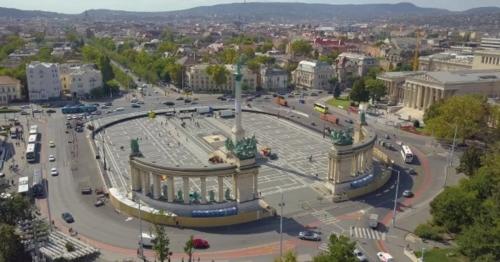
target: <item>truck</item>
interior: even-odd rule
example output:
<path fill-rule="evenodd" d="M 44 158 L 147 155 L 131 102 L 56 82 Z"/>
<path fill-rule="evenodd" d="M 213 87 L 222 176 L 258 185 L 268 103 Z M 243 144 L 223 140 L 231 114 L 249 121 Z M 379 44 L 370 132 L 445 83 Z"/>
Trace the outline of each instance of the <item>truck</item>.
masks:
<path fill-rule="evenodd" d="M 199 114 L 210 114 L 212 112 L 212 108 L 209 106 L 201 106 L 196 108 L 196 112 Z"/>
<path fill-rule="evenodd" d="M 219 112 L 219 116 L 222 118 L 227 118 L 234 117 L 235 114 L 233 110 L 222 110 Z"/>
<path fill-rule="evenodd" d="M 325 113 L 327 114 L 320 114 L 320 119 L 322 120 L 336 124 L 339 124 L 339 119 L 335 116 L 331 114 Z"/>
<path fill-rule="evenodd" d="M 379 217 L 378 214 L 376 214 L 372 213 L 372 215 L 371 213 L 368 220 L 368 224 L 370 228 L 375 229 L 378 227 L 378 221 Z"/>
<path fill-rule="evenodd" d="M 286 106 L 284 107 L 288 106 L 287 100 L 282 96 L 280 95 L 276 97 L 275 96 L 274 102 L 279 105 L 282 106 Z"/>

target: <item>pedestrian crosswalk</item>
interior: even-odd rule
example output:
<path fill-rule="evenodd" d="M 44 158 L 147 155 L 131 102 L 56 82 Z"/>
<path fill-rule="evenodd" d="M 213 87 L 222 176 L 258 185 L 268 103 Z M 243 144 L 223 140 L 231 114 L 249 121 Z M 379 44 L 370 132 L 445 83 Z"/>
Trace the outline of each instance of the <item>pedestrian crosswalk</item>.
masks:
<path fill-rule="evenodd" d="M 318 220 L 324 224 L 332 224 L 336 222 L 338 220 L 328 212 L 324 210 L 319 210 L 312 213 L 312 215 L 318 219 Z"/>
<path fill-rule="evenodd" d="M 358 227 L 351 227 L 350 230 L 350 236 L 355 238 L 366 239 L 381 240 L 385 240 L 386 238 L 386 233 L 375 230 L 370 228 Z"/>
<path fill-rule="evenodd" d="M 319 250 L 324 251 L 328 251 L 328 244 L 327 242 L 323 242 L 323 244 L 322 242 L 318 248 Z"/>

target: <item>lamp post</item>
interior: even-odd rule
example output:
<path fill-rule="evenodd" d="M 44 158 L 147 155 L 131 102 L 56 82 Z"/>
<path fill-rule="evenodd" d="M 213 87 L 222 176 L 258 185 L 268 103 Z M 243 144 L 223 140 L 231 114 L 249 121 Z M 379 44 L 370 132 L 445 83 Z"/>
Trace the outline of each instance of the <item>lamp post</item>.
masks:
<path fill-rule="evenodd" d="M 139 258 L 143 259 L 143 261 L 145 261 L 143 245 L 142 229 L 142 225 L 141 208 L 141 201 L 137 196 L 135 192 L 133 192 L 135 201 L 137 201 L 139 206 L 139 235 L 140 237 L 138 254 Z"/>
<path fill-rule="evenodd" d="M 396 219 L 397 209 L 396 211 L 397 205 L 397 201 L 399 188 L 400 176 L 400 170 L 397 170 L 391 167 L 389 168 L 393 171 L 396 171 L 398 175 L 397 176 L 396 187 L 394 201 L 393 211 L 392 226 L 395 227 Z"/>
<path fill-rule="evenodd" d="M 282 190 L 281 193 L 281 201 L 278 205 L 280 208 L 280 258 L 284 257 L 283 256 L 283 234 L 282 236 L 283 228 L 283 207 L 285 206 L 284 199 L 284 195 Z"/>
<path fill-rule="evenodd" d="M 454 137 L 453 140 L 452 147 L 450 150 L 450 154 L 448 158 L 447 162 L 445 166 L 445 172 L 444 187 L 448 187 L 447 186 L 448 168 L 452 166 L 454 153 L 455 149 L 457 132 L 458 128 L 458 125 L 455 125 Z"/>

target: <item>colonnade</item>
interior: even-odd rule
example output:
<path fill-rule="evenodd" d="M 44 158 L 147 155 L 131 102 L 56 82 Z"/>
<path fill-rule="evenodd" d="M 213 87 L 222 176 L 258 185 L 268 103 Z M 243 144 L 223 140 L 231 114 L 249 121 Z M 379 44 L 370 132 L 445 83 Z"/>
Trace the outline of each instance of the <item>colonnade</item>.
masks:
<path fill-rule="evenodd" d="M 404 106 L 420 110 L 424 110 L 430 107 L 435 102 L 445 98 L 445 91 L 442 89 L 437 89 L 429 86 L 425 86 L 419 85 L 412 83 L 406 83 L 404 90 Z"/>
<path fill-rule="evenodd" d="M 351 152 L 353 153 L 343 155 L 335 154 L 330 153 L 329 166 L 327 177 L 328 181 L 335 183 L 341 183 L 352 180 L 354 176 L 355 178 L 359 173 L 364 171 L 371 167 L 372 163 L 372 153 L 373 147 L 369 147 L 363 150 L 355 151 Z"/>
<path fill-rule="evenodd" d="M 200 194 L 200 203 L 205 204 L 209 202 L 207 195 L 207 177 L 214 177 L 213 175 L 203 176 L 201 172 L 199 176 L 194 175 L 165 175 L 143 170 L 130 164 L 130 169 L 132 181 L 132 191 L 140 191 L 145 195 L 151 194 L 153 199 L 159 199 L 162 195 L 161 183 L 162 177 L 166 177 L 167 191 L 167 195 L 163 197 L 166 198 L 169 203 L 173 203 L 177 200 L 176 196 L 175 177 L 182 177 L 182 199 L 184 204 L 190 204 L 190 183 L 194 180 L 199 180 Z M 258 172 L 251 172 L 253 173 L 226 175 L 216 176 L 217 190 L 216 196 L 217 196 L 216 202 L 225 202 L 224 177 L 232 177 L 232 190 L 234 197 L 237 201 L 247 201 L 257 198 L 258 194 Z M 239 182 L 243 179 L 247 180 Z"/>
<path fill-rule="evenodd" d="M 398 103 L 404 99 L 404 92 L 403 92 L 401 87 L 397 82 L 393 81 L 384 81 L 385 83 L 386 91 L 387 95 L 391 101 Z"/>

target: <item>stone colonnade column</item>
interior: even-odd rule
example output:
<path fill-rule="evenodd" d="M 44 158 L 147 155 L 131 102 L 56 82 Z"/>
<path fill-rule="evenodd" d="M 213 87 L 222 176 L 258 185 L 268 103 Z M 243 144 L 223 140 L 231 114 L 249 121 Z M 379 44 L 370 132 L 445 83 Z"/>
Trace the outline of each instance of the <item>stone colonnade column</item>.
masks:
<path fill-rule="evenodd" d="M 159 199 L 161 195 L 161 179 L 160 175 L 154 174 L 152 174 L 153 178 L 153 198 L 155 199 Z"/>
<path fill-rule="evenodd" d="M 218 178 L 218 200 L 219 202 L 223 202 L 224 200 L 224 189 L 223 178 L 224 177 L 220 176 Z"/>
<path fill-rule="evenodd" d="M 171 203 L 174 202 L 175 198 L 174 177 L 172 176 L 168 176 L 167 179 L 167 185 L 168 197 L 167 201 Z"/>
<path fill-rule="evenodd" d="M 254 174 L 253 175 L 253 188 L 254 198 L 255 198 L 259 197 L 258 184 L 258 174 L 256 173 Z"/>
<path fill-rule="evenodd" d="M 238 179 L 237 175 L 233 175 L 232 177 L 233 183 L 232 182 L 233 189 L 234 199 L 238 201 L 238 193 L 239 195 L 238 188 Z"/>
<path fill-rule="evenodd" d="M 204 204 L 207 202 L 207 198 L 206 183 L 206 177 L 200 177 L 201 196 L 201 203 Z"/>
<path fill-rule="evenodd" d="M 137 191 L 141 190 L 141 181 L 140 172 L 137 167 L 132 166 L 130 167 L 131 171 L 132 185 L 132 189 L 133 191 Z"/>
<path fill-rule="evenodd" d="M 185 204 L 189 204 L 190 200 L 189 195 L 189 188 L 190 190 L 189 182 L 189 178 L 187 177 L 183 177 L 183 199 Z"/>
<path fill-rule="evenodd" d="M 141 175 L 142 192 L 145 196 L 146 195 L 150 193 L 150 173 L 148 172 L 140 171 Z"/>
<path fill-rule="evenodd" d="M 428 108 L 429 98 L 429 94 L 430 90 L 429 89 L 431 88 L 427 87 L 424 87 L 424 99 L 423 108 L 424 110 Z"/>
<path fill-rule="evenodd" d="M 421 109 L 422 107 L 423 89 L 423 87 L 421 86 L 417 86 L 417 99 L 416 103 L 417 103 L 416 107 L 417 109 Z"/>

